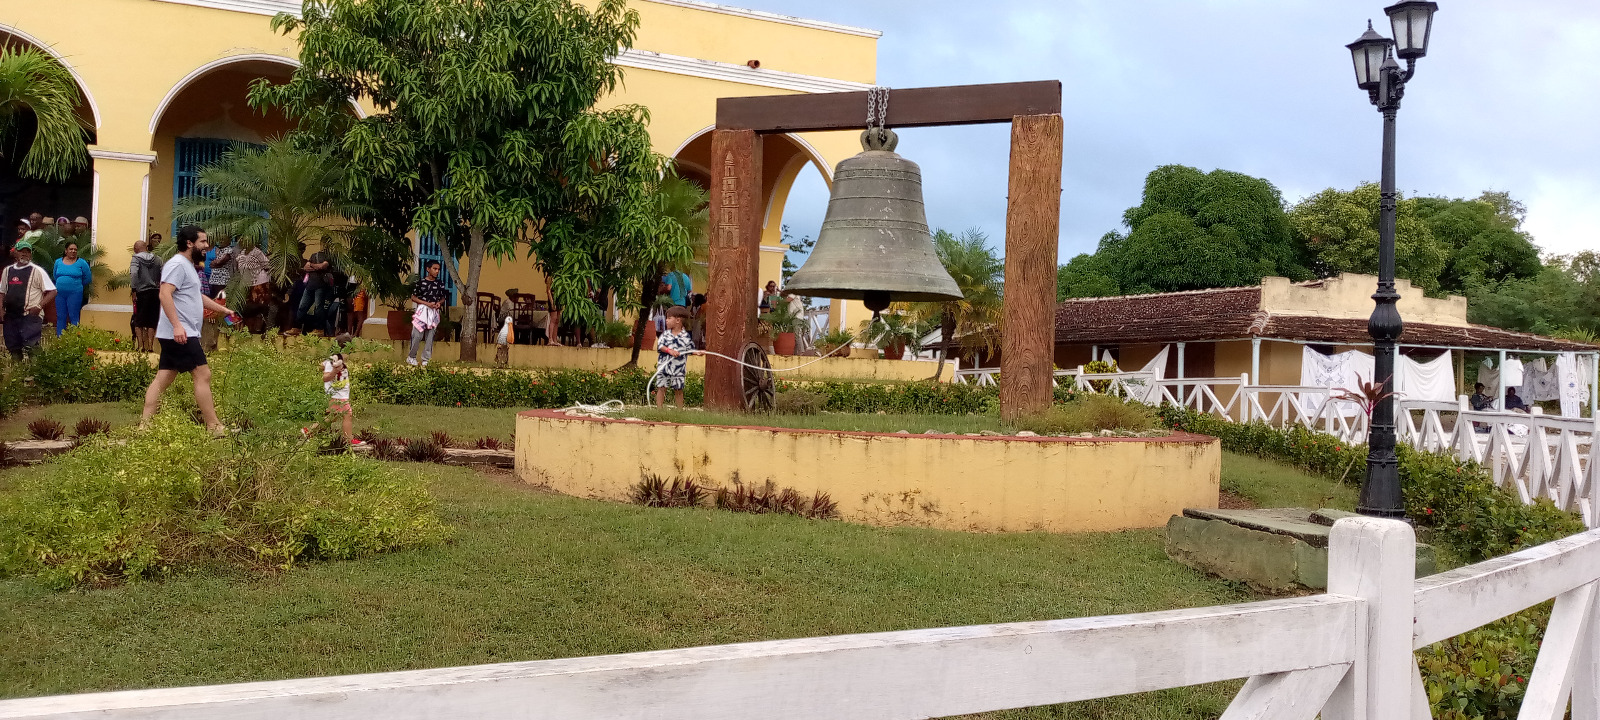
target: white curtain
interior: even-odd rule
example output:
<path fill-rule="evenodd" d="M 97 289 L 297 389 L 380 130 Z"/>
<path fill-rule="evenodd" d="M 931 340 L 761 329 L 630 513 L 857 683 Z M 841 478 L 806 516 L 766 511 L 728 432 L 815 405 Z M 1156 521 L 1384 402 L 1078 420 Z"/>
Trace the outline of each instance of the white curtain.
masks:
<path fill-rule="evenodd" d="M 1447 351 L 1431 361 L 1420 362 L 1405 355 L 1397 355 L 1394 389 L 1403 399 L 1451 402 L 1455 400 L 1455 389 L 1451 353 Z"/>
<path fill-rule="evenodd" d="M 1360 383 L 1373 381 L 1374 367 L 1373 356 L 1364 352 L 1353 350 L 1329 356 L 1321 354 L 1309 346 L 1303 347 L 1301 385 L 1311 387 L 1323 387 L 1333 389 L 1336 396 L 1340 390 L 1356 391 Z M 1308 412 L 1316 413 L 1322 405 L 1317 398 L 1309 397 L 1304 399 Z M 1351 404 L 1345 408 L 1345 414 L 1350 415 L 1359 411 Z"/>

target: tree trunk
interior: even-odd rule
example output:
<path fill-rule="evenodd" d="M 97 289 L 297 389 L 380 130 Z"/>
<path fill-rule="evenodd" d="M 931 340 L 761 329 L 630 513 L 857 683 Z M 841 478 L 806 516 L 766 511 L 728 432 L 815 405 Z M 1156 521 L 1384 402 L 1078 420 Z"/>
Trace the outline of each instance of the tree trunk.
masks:
<path fill-rule="evenodd" d="M 637 315 L 632 341 L 632 350 L 629 362 L 623 367 L 632 366 L 637 366 L 641 350 L 644 331 L 650 317 L 650 311 L 655 299 L 661 273 L 657 272 L 653 277 L 648 277 L 641 280 L 641 308 Z"/>
<path fill-rule="evenodd" d="M 553 283 L 547 270 L 544 276 L 549 308 L 546 321 L 547 343 L 552 346 L 561 346 L 558 332 L 560 324 L 560 313 L 553 292 Z"/>
<path fill-rule="evenodd" d="M 940 325 L 941 337 L 941 346 L 939 354 L 939 362 L 935 375 L 930 379 L 934 382 L 938 382 L 942 375 L 942 371 L 949 353 L 950 344 L 953 339 L 955 328 L 955 318 L 947 303 L 941 312 L 941 321 Z"/>
<path fill-rule="evenodd" d="M 448 250 L 443 253 L 459 288 L 463 311 L 459 330 L 460 342 L 460 360 L 464 362 L 473 362 L 477 360 L 476 295 L 486 248 L 484 234 L 481 228 L 472 227 L 468 251 L 468 269 L 464 279 L 459 271 L 459 266 Z"/>

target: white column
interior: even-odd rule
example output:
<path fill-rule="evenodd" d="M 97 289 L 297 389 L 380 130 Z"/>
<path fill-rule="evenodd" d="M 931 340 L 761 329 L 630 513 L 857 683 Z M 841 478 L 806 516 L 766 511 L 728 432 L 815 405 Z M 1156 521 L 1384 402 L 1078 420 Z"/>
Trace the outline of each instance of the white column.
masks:
<path fill-rule="evenodd" d="M 1500 372 L 1494 407 L 1496 411 L 1505 411 L 1504 405 L 1507 388 L 1505 372 L 1505 366 L 1507 355 L 1505 350 L 1498 351 L 1498 367 Z"/>
<path fill-rule="evenodd" d="M 1176 345 L 1178 355 L 1177 360 L 1177 377 L 1181 379 L 1185 378 L 1185 366 L 1186 342 L 1178 342 Z M 1183 406 L 1186 398 L 1186 389 L 1183 384 L 1179 384 L 1178 389 L 1179 406 Z"/>
<path fill-rule="evenodd" d="M 1252 339 L 1251 377 L 1256 385 L 1263 384 L 1260 372 L 1260 361 L 1261 339 L 1257 337 Z"/>

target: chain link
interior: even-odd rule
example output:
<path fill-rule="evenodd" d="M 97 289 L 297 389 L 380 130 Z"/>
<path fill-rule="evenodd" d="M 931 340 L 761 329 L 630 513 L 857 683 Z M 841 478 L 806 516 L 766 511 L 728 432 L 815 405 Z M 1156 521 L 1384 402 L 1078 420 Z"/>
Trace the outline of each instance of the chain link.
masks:
<path fill-rule="evenodd" d="M 886 121 L 888 100 L 890 87 L 874 86 L 867 90 L 867 108 L 866 127 L 870 129 L 875 127 L 879 129 L 884 128 Z"/>

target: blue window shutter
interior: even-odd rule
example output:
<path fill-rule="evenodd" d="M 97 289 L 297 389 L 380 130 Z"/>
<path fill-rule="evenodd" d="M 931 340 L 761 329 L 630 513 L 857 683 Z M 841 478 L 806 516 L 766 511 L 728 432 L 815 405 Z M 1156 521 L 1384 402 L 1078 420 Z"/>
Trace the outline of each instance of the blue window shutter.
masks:
<path fill-rule="evenodd" d="M 431 233 L 418 232 L 418 265 L 416 269 L 420 278 L 425 270 L 426 262 L 430 260 L 441 262 L 441 278 L 449 295 L 449 305 L 456 305 L 457 293 L 453 278 L 446 267 L 444 266 L 442 249 Z"/>
<path fill-rule="evenodd" d="M 201 169 L 220 160 L 226 151 L 235 147 L 262 148 L 263 146 L 233 140 L 210 138 L 188 138 L 180 137 L 175 139 L 174 158 L 174 182 L 172 200 L 175 208 L 178 200 L 199 194 L 198 177 Z M 178 228 L 175 216 L 170 231 L 175 235 Z"/>

